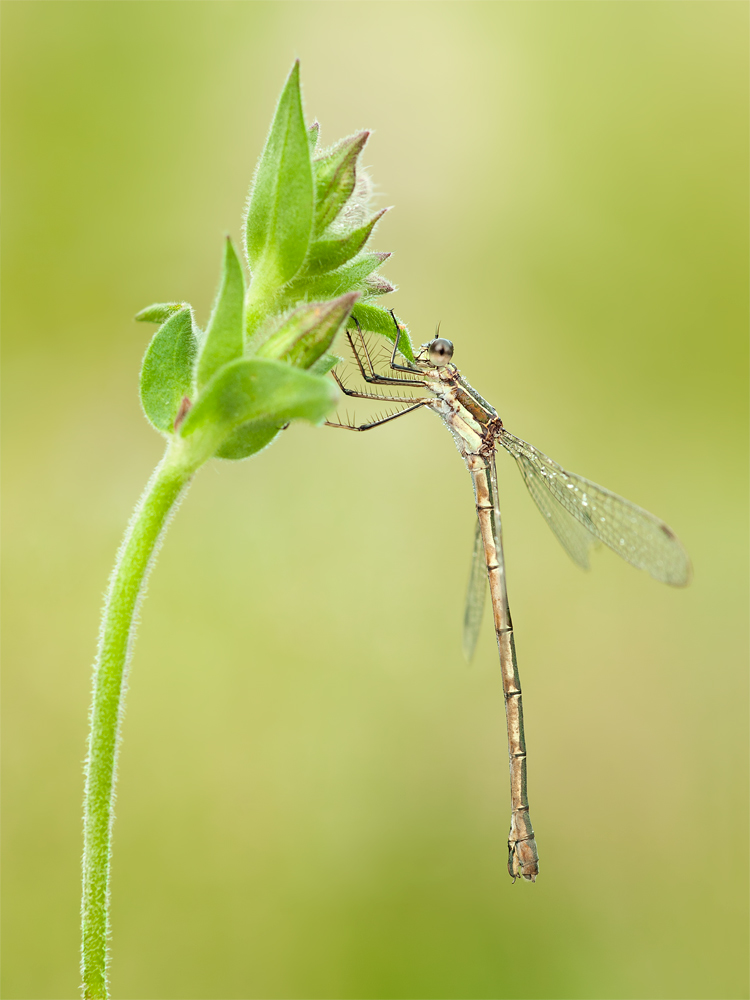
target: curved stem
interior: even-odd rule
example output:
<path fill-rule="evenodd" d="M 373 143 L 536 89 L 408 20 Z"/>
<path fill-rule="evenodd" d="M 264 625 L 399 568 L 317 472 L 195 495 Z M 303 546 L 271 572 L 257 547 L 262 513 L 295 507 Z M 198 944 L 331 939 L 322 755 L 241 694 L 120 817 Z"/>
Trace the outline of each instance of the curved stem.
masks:
<path fill-rule="evenodd" d="M 136 507 L 118 554 L 105 599 L 94 672 L 85 786 L 82 912 L 82 949 L 81 968 L 85 1000 L 104 1000 L 108 997 L 107 980 L 107 945 L 109 934 L 109 876 L 117 759 L 127 679 L 127 670 L 134 642 L 138 610 L 150 570 L 168 522 L 196 469 L 196 465 L 186 454 L 183 443 L 178 441 L 170 446 L 154 473 Z"/>

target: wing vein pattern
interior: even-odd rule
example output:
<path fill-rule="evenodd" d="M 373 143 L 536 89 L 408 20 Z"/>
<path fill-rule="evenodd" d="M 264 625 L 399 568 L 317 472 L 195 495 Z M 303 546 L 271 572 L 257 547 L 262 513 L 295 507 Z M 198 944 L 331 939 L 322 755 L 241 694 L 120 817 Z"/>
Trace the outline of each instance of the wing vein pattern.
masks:
<path fill-rule="evenodd" d="M 582 477 L 567 471 L 537 449 L 503 429 L 498 438 L 499 442 L 516 460 L 530 493 L 548 524 L 571 557 L 583 568 L 589 567 L 589 549 L 598 541 L 602 542 L 635 567 L 646 570 L 655 579 L 674 586 L 684 586 L 690 581 L 691 571 L 689 557 L 676 535 L 663 521 L 633 503 Z"/>
<path fill-rule="evenodd" d="M 482 621 L 488 583 L 485 555 L 480 525 L 477 519 L 475 530 L 471 569 L 465 605 L 463 635 L 463 652 L 467 661 L 471 662 L 474 654 Z"/>

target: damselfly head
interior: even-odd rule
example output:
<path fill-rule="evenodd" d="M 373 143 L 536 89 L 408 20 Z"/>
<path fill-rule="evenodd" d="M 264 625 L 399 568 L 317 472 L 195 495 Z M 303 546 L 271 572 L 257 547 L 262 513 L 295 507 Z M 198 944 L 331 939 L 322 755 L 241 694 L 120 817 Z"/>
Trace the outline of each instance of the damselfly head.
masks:
<path fill-rule="evenodd" d="M 453 346 L 452 342 L 444 338 L 437 338 L 428 345 L 428 357 L 431 364 L 436 367 L 442 367 L 446 365 L 451 361 L 453 354 Z"/>

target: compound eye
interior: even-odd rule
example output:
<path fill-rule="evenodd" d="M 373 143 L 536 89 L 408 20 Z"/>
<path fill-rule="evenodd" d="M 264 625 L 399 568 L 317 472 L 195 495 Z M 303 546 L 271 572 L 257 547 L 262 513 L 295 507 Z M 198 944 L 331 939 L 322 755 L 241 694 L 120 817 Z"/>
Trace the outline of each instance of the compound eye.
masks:
<path fill-rule="evenodd" d="M 429 344 L 428 355 L 430 363 L 436 367 L 442 367 L 449 363 L 453 355 L 453 345 L 451 341 L 443 338 L 438 338 Z"/>

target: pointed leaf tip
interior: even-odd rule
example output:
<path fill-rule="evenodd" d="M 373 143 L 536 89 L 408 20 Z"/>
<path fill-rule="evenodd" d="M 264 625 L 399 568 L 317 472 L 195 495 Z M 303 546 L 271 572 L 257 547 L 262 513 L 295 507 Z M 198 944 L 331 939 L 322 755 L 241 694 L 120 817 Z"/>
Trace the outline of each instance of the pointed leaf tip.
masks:
<path fill-rule="evenodd" d="M 330 152 L 314 161 L 316 196 L 314 235 L 320 235 L 335 219 L 354 192 L 357 178 L 356 171 L 357 160 L 371 132 L 365 130 L 341 141 Z"/>
<path fill-rule="evenodd" d="M 310 299 L 319 300 L 336 297 L 353 290 L 369 294 L 368 276 L 379 267 L 390 254 L 384 253 L 364 253 L 357 256 L 350 262 L 335 270 L 316 277 L 303 276 L 290 283 L 285 290 L 285 302 L 291 307 L 304 296 Z"/>
<path fill-rule="evenodd" d="M 133 319 L 137 322 L 163 323 L 173 315 L 183 309 L 190 308 L 189 303 L 179 302 L 171 302 L 167 303 L 156 303 L 139 311 Z"/>
<path fill-rule="evenodd" d="M 196 370 L 196 383 L 199 391 L 221 366 L 242 355 L 244 344 L 243 316 L 245 285 L 242 267 L 231 240 L 228 236 L 224 245 L 224 254 L 220 287 L 206 332 Z"/>
<path fill-rule="evenodd" d="M 379 275 L 370 275 L 365 280 L 365 288 L 368 295 L 382 295 L 391 293 L 395 291 L 395 286 L 386 279 Z"/>
<path fill-rule="evenodd" d="M 260 159 L 248 207 L 245 229 L 248 261 L 253 272 L 253 280 L 272 288 L 287 281 L 295 275 L 306 256 L 313 222 L 313 180 L 308 135 L 303 116 L 299 82 L 299 60 L 294 63 L 278 103 L 267 141 Z"/>
<path fill-rule="evenodd" d="M 329 349 L 342 325 L 346 322 L 359 296 L 359 292 L 350 292 L 332 300 L 308 303 L 298 307 L 268 339 L 259 348 L 256 356 L 284 360 L 296 367 L 306 369 L 312 365 Z"/>
<path fill-rule="evenodd" d="M 381 210 L 368 222 L 345 236 L 334 239 L 320 240 L 311 244 L 305 268 L 306 273 L 310 275 L 320 275 L 333 270 L 343 265 L 363 249 L 375 226 L 389 209 L 388 207 Z"/>

